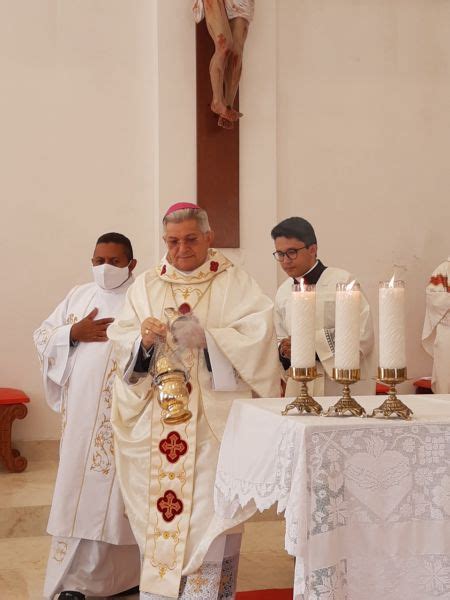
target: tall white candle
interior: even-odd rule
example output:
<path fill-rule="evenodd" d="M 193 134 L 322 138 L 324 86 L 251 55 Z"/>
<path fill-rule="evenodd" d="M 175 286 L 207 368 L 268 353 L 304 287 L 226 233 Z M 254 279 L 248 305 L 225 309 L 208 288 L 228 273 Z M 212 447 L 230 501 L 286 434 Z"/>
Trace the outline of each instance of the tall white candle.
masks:
<path fill-rule="evenodd" d="M 294 284 L 291 299 L 291 363 L 292 367 L 301 368 L 307 368 L 315 366 L 315 314 L 316 298 L 314 285 L 307 285 L 302 282 L 299 284 Z"/>
<path fill-rule="evenodd" d="M 405 285 L 403 281 L 391 279 L 389 282 L 380 282 L 379 289 L 379 367 L 386 369 L 400 369 L 406 367 L 405 319 Z"/>
<path fill-rule="evenodd" d="M 340 283 L 336 286 L 335 338 L 335 369 L 359 369 L 360 363 L 360 286 L 355 282 L 351 282 L 350 284 Z"/>

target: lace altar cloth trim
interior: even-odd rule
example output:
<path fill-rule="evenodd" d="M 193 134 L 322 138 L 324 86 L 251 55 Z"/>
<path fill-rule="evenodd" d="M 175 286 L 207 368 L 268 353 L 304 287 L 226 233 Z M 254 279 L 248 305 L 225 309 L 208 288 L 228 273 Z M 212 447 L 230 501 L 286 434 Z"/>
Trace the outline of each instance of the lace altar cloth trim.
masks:
<path fill-rule="evenodd" d="M 294 600 L 379 600 L 397 600 L 402 597 L 408 600 L 448 600 L 450 596 L 450 555 L 429 555 L 408 557 L 393 557 L 388 560 L 360 558 L 343 560 L 334 565 L 314 571 L 305 580 L 301 571 L 301 560 L 296 563 L 294 590 Z"/>
<path fill-rule="evenodd" d="M 215 502 L 216 512 L 226 518 L 232 518 L 238 510 L 253 501 L 259 511 L 266 510 L 278 501 L 278 513 L 285 510 L 291 486 L 292 478 L 296 457 L 296 445 L 298 441 L 298 433 L 292 423 L 286 419 L 281 429 L 276 452 L 267 460 L 266 473 L 270 473 L 269 478 L 248 479 L 231 476 L 229 472 L 218 469 L 215 484 Z M 265 447 L 261 441 L 261 450 Z"/>

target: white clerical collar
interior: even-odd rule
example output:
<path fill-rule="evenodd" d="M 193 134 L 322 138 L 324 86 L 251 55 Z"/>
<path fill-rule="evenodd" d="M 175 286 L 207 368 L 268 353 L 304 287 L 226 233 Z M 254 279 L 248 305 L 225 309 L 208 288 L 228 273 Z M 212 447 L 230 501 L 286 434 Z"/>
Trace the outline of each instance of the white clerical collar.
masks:
<path fill-rule="evenodd" d="M 294 277 L 293 279 L 298 282 L 300 279 L 306 277 L 309 273 L 315 269 L 319 262 L 319 260 L 317 259 L 314 265 L 306 272 L 301 276 L 299 277 Z"/>
<path fill-rule="evenodd" d="M 194 270 L 195 272 L 195 269 L 190 271 L 184 271 L 180 269 L 177 268 L 176 270 L 182 274 L 186 276 L 189 276 Z"/>

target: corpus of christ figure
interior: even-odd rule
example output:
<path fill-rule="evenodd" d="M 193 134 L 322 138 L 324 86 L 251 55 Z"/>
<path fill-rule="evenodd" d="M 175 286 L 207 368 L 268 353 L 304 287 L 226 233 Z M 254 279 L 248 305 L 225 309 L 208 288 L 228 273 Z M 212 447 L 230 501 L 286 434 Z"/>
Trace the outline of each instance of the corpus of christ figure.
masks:
<path fill-rule="evenodd" d="M 211 110 L 218 115 L 218 125 L 226 129 L 233 129 L 233 123 L 243 116 L 233 106 L 239 85 L 242 68 L 242 62 L 243 50 L 248 31 L 249 25 L 253 18 L 255 0 L 195 0 L 193 8 L 195 19 L 197 23 L 205 18 L 208 31 L 214 42 L 215 50 L 210 63 L 210 73 L 212 92 Z"/>

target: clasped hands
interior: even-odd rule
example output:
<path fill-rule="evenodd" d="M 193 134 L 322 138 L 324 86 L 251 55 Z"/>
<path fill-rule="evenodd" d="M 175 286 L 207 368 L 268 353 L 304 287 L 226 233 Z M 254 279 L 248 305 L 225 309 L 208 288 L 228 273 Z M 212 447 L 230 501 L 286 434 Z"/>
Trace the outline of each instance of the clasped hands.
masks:
<path fill-rule="evenodd" d="M 193 314 L 186 317 L 181 317 L 172 322 L 171 331 L 174 339 L 179 346 L 183 348 L 206 348 L 206 339 L 204 330 L 197 318 Z M 148 317 L 142 322 L 141 327 L 142 346 L 148 351 L 155 343 L 158 337 L 164 340 L 167 336 L 168 330 L 167 325 L 153 317 Z"/>

